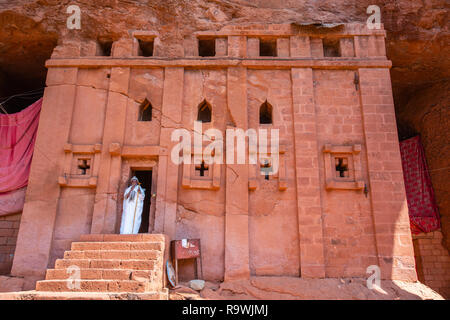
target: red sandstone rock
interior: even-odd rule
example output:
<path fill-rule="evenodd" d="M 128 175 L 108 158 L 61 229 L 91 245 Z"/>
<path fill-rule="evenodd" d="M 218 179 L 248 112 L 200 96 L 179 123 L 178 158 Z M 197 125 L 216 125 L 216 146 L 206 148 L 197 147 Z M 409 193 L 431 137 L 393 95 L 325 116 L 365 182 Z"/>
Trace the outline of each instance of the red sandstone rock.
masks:
<path fill-rule="evenodd" d="M 238 65 L 233 57 L 246 58 L 248 40 L 255 35 L 260 43 L 269 36 L 285 40 L 274 54 L 290 55 L 287 45 L 301 36 L 312 39 L 329 51 L 321 31 L 287 24 L 265 26 L 249 24 L 241 26 L 228 26 L 218 31 L 200 32 L 193 35 L 226 38 L 229 55 L 218 59 L 168 59 L 165 55 L 152 59 L 142 58 L 131 44 L 137 40 L 129 37 L 114 42 L 111 56 L 125 59 L 78 57 L 79 53 L 70 49 L 83 44 L 74 40 L 60 46 L 47 64 L 50 70 L 37 141 L 38 152 L 34 156 L 29 182 L 27 203 L 23 214 L 12 274 L 29 276 L 43 272 L 46 265 L 55 261 L 56 270 L 76 263 L 82 268 L 151 270 L 154 264 L 153 250 L 113 249 L 117 242 L 154 242 L 163 236 L 153 234 L 115 235 L 120 221 L 122 196 L 130 170 L 137 167 L 153 170 L 152 181 L 156 198 L 149 213 L 149 230 L 166 234 L 171 238 L 202 238 L 203 277 L 208 280 L 227 280 L 245 279 L 251 275 L 296 276 L 311 278 L 365 276 L 367 267 L 373 264 L 380 266 L 382 279 L 416 280 L 410 233 L 398 227 L 408 224 L 399 153 L 395 135 L 394 111 L 389 73 L 389 63 L 383 55 L 383 30 L 370 31 L 362 24 L 345 24 L 332 32 L 354 43 L 356 60 L 318 56 L 327 53 L 310 50 L 310 57 L 302 60 L 286 60 L 282 57 L 245 59 Z M 205 101 L 212 106 L 212 121 L 203 129 L 214 128 L 223 131 L 232 124 L 241 129 L 254 128 L 278 129 L 281 143 L 279 171 L 269 179 L 263 178 L 255 164 L 214 164 L 208 179 L 198 179 L 195 167 L 188 164 L 177 166 L 168 156 L 175 142 L 171 140 L 172 128 L 180 126 L 191 131 L 200 101 Z M 158 118 L 148 122 L 137 121 L 140 101 L 144 96 L 151 102 Z M 267 102 L 272 107 L 270 125 L 259 124 L 260 107 Z M 348 163 L 348 178 L 338 180 L 334 162 L 339 159 Z M 87 157 L 91 167 L 84 177 L 76 165 L 80 156 Z M 83 250 L 67 251 L 63 260 L 58 259 L 80 235 L 90 233 L 81 237 Z M 112 242 L 109 247 L 89 250 L 92 241 Z M 48 158 L 58 159 L 61 167 L 49 169 Z M 188 267 L 181 265 L 182 274 L 188 274 Z M 370 185 L 367 195 L 362 192 L 364 185 Z M 40 199 L 54 199 L 58 206 Z M 43 188 L 42 176 L 50 181 Z M 40 241 L 31 243 L 30 236 Z M 49 229 L 55 230 L 50 238 Z"/>
<path fill-rule="evenodd" d="M 270 97 L 279 112 L 274 119 L 291 125 L 280 125 L 285 141 L 295 141 L 296 149 L 288 149 L 286 160 L 288 177 L 299 176 L 278 185 L 266 185 L 267 190 L 278 195 L 269 197 L 258 189 L 249 193 L 247 186 L 249 170 L 230 166 L 221 175 L 227 179 L 220 187 L 226 191 L 211 197 L 212 191 L 177 192 L 178 178 L 171 164 L 163 161 L 151 164 L 161 171 L 157 182 L 169 190 L 153 204 L 152 214 L 164 212 L 165 219 L 155 218 L 154 227 L 175 237 L 196 236 L 208 239 L 204 248 L 206 277 L 213 279 L 247 277 L 251 275 L 297 275 L 300 268 L 303 277 L 362 276 L 365 266 L 381 262 L 383 273 L 389 278 L 414 279 L 411 241 L 407 232 L 389 233 L 393 225 L 397 231 L 407 225 L 403 193 L 395 192 L 401 185 L 389 74 L 382 70 L 360 69 L 363 113 L 359 111 L 359 101 L 353 92 L 352 71 L 310 71 L 301 66 L 290 73 L 285 70 L 271 70 L 274 65 L 262 64 L 263 70 L 251 70 L 244 76 L 249 90 L 243 87 L 243 69 L 181 71 L 182 63 L 174 68 L 129 71 L 122 66 L 108 70 L 49 70 L 46 97 L 57 106 L 41 124 L 56 144 L 45 146 L 48 141 L 42 140 L 42 152 L 54 159 L 62 156 L 62 145 L 69 142 L 76 145 L 103 143 L 102 159 L 124 154 L 124 172 L 146 162 L 129 159 L 146 153 L 143 149 L 128 151 L 116 142 L 169 146 L 169 127 L 191 117 L 190 108 L 204 93 L 213 103 L 218 117 L 227 120 L 217 124 L 223 128 L 233 122 L 240 127 L 252 126 L 256 118 L 255 111 L 264 98 Z M 176 3 L 158 2 L 151 6 L 112 3 L 112 9 L 99 8 L 89 3 L 83 3 L 83 29 L 78 33 L 66 30 L 63 5 L 40 6 L 37 2 L 19 2 L 2 4 L 1 17 L 2 35 L 10 35 L 13 40 L 0 50 L 23 60 L 18 43 L 26 43 L 34 54 L 49 51 L 59 35 L 62 46 L 55 50 L 54 57 L 77 53 L 84 55 L 93 52 L 92 40 L 99 36 L 117 40 L 113 47 L 113 57 L 128 56 L 133 47 L 129 39 L 120 39 L 128 34 L 128 29 L 157 30 L 161 36 L 155 42 L 155 55 L 162 57 L 184 56 L 185 36 L 199 30 L 219 30 L 224 25 L 260 22 L 349 21 L 364 21 L 366 3 L 350 4 L 330 3 L 279 2 L 255 7 L 245 2 L 209 5 L 200 1 L 191 2 L 186 8 Z M 41 226 L 23 233 L 21 242 L 30 243 L 38 237 L 41 241 L 32 248 L 30 244 L 19 244 L 16 273 L 41 278 L 47 263 L 61 256 L 79 234 L 91 232 L 113 232 L 119 216 L 116 195 L 110 196 L 110 185 L 102 178 L 87 182 L 98 189 L 60 189 L 54 182 L 58 179 L 37 171 L 33 179 L 51 186 L 41 194 L 36 189 L 29 192 L 30 205 L 24 216 L 24 225 L 35 223 L 30 217 L 47 211 L 56 213 L 40 217 Z M 445 59 L 436 59 L 440 49 L 445 57 L 446 18 L 441 1 L 421 4 L 402 0 L 394 5 L 388 3 L 383 9 L 388 35 L 387 51 L 394 64 L 392 77 L 401 99 L 411 86 L 446 77 L 449 69 Z M 362 152 L 370 159 L 362 161 L 363 177 L 380 183 L 371 183 L 371 198 L 374 202 L 373 213 L 367 201 L 352 203 L 342 192 L 319 197 L 324 171 L 321 158 L 316 155 L 323 143 L 353 143 L 365 139 Z M 159 119 L 162 124 L 134 128 L 133 120 L 137 112 L 125 109 L 146 97 L 145 91 L 158 110 L 175 117 Z M 229 51 L 230 56 L 243 57 L 251 49 L 241 36 L 230 36 Z M 365 42 L 355 37 L 355 55 L 379 55 L 381 44 L 360 46 Z M 307 44 L 296 38 L 290 52 L 294 56 L 304 56 Z M 67 118 L 66 99 L 75 96 L 75 83 L 77 88 L 73 119 Z M 311 42 L 311 54 L 323 55 L 320 38 Z M 288 55 L 286 39 L 279 39 L 280 56 Z M 66 199 L 50 208 L 44 202 L 48 197 Z M 297 114 L 318 116 L 316 123 L 306 123 Z M 162 88 L 183 87 L 183 92 L 165 93 Z M 133 20 L 115 10 L 123 5 Z M 246 202 L 226 203 L 231 198 L 240 199 L 248 194 Z M 120 184 L 119 173 L 111 178 L 111 186 Z M 39 252 L 50 252 L 51 256 L 39 262 Z M 99 105 L 98 101 L 105 102 L 100 113 L 90 113 Z M 14 70 L 24 76 L 31 68 L 25 67 Z M 31 259 L 26 271 L 22 269 L 29 251 Z M 391 211 L 399 212 L 400 221 L 394 223 Z M 130 134 L 124 137 L 116 133 L 131 127 Z M 167 151 L 162 148 L 150 155 L 164 156 Z M 32 49 L 36 39 L 45 49 Z M 239 108 L 248 104 L 249 118 Z M 98 175 L 110 177 L 103 165 Z M 222 238 L 231 239 L 231 249 L 223 243 Z M 333 214 L 336 207 L 340 207 L 344 215 Z M 298 201 L 306 205 L 292 211 Z M 388 157 L 379 156 L 380 151 L 390 152 Z M 317 234 L 322 222 L 324 235 Z M 282 184 L 286 189 L 283 194 L 278 193 Z M 61 127 L 52 127 L 57 118 Z M 54 242 L 49 229 L 56 231 Z M 294 159 L 293 154 L 299 150 L 303 152 Z M 382 203 L 386 198 L 393 199 L 392 203 Z M 375 256 L 375 242 L 380 256 Z M 340 85 L 329 90 L 333 82 Z M 68 129 L 72 120 L 76 128 Z M 440 159 L 432 167 L 440 167 Z M 226 212 L 235 214 L 224 218 Z M 92 218 L 92 226 L 85 222 Z M 383 134 L 387 141 L 379 140 Z M 371 213 L 376 217 L 372 224 Z"/>
<path fill-rule="evenodd" d="M 230 299 L 241 300 L 263 299 L 264 300 L 277 300 L 281 299 L 292 300 L 365 300 L 423 300 L 432 299 L 443 300 L 442 296 L 419 282 L 414 283 L 399 281 L 381 281 L 381 288 L 376 288 L 369 290 L 366 285 L 366 279 L 357 278 L 337 279 L 307 279 L 283 277 L 253 277 L 249 280 L 226 282 L 222 283 L 218 289 L 214 290 L 207 288 L 200 292 L 201 299 L 215 299 L 226 300 Z"/>

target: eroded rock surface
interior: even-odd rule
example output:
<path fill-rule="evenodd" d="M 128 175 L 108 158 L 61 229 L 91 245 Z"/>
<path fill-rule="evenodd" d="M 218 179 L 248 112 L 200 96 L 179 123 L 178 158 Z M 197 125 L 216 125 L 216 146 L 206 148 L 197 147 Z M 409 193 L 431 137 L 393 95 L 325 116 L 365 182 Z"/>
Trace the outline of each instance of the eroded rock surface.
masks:
<path fill-rule="evenodd" d="M 170 300 L 181 299 L 205 299 L 226 300 L 230 299 L 237 300 L 277 300 L 281 299 L 288 300 L 395 300 L 441 300 L 444 298 L 428 287 L 419 282 L 414 282 L 392 281 L 382 280 L 379 288 L 375 286 L 372 290 L 367 288 L 366 279 L 358 278 L 353 278 L 339 279 L 335 278 L 323 279 L 309 279 L 285 277 L 253 277 L 249 280 L 224 282 L 220 284 L 207 282 L 205 287 L 198 296 L 190 292 L 171 292 Z"/>
<path fill-rule="evenodd" d="M 177 0 L 135 1 L 105 0 L 92 2 L 87 0 L 71 1 L 41 0 L 30 1 L 20 0 L 16 1 L 1 1 L 0 6 L 0 53 L 1 71 L 4 77 L 8 76 L 18 80 L 27 77 L 35 78 L 42 82 L 46 73 L 42 64 L 49 56 L 56 42 L 68 39 L 117 39 L 127 34 L 129 30 L 139 29 L 159 31 L 162 42 L 167 43 L 165 55 L 176 55 L 182 52 L 182 38 L 194 31 L 203 30 L 217 30 L 228 24 L 256 23 L 315 22 L 359 22 L 367 20 L 366 8 L 373 3 L 379 5 L 382 13 L 382 20 L 387 31 L 387 46 L 388 56 L 393 62 L 392 77 L 397 102 L 409 96 L 416 88 L 448 77 L 449 59 L 444 58 L 449 55 L 448 36 L 448 4 L 445 0 L 417 1 L 404 0 L 396 1 L 315 1 L 311 0 L 267 1 L 251 1 L 241 0 L 215 1 L 195 0 L 191 1 Z M 69 16 L 65 11 L 70 4 L 78 4 L 81 9 L 81 30 L 67 30 L 66 21 Z"/>

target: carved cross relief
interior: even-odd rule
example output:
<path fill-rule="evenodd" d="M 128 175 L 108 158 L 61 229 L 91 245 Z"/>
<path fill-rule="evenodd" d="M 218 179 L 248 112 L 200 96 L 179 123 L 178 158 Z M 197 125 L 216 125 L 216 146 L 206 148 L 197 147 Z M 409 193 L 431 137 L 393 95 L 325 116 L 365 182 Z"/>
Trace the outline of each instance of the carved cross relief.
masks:
<path fill-rule="evenodd" d="M 326 144 L 323 150 L 324 157 L 325 177 L 326 180 L 325 185 L 327 190 L 337 189 L 354 190 L 360 190 L 364 189 L 364 181 L 362 180 L 360 151 L 361 153 L 361 144 L 356 144 L 348 146 L 334 146 Z"/>

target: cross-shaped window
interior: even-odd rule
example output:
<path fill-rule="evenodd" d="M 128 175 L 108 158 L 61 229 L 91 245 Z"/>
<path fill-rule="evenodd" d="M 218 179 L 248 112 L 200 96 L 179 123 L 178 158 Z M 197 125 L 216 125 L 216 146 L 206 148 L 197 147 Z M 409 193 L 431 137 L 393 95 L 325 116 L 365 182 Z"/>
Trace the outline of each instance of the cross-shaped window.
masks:
<path fill-rule="evenodd" d="M 336 172 L 336 173 L 338 176 L 339 177 L 348 177 L 348 162 L 347 158 L 336 158 L 335 160 L 336 168 L 335 166 Z"/>
<path fill-rule="evenodd" d="M 203 162 L 199 165 L 196 165 L 195 168 L 195 170 L 199 172 L 201 177 L 205 176 L 205 172 L 208 172 L 209 169 L 207 164 L 206 166 L 204 161 L 201 161 Z"/>
<path fill-rule="evenodd" d="M 80 169 L 80 174 L 82 175 L 86 175 L 88 169 L 89 171 L 90 167 L 90 160 L 88 159 L 78 159 L 78 169 Z"/>
<path fill-rule="evenodd" d="M 261 174 L 264 174 L 265 176 L 265 180 L 269 180 L 269 173 L 273 172 L 272 171 L 272 168 L 268 160 L 264 160 L 264 163 L 261 164 Z"/>

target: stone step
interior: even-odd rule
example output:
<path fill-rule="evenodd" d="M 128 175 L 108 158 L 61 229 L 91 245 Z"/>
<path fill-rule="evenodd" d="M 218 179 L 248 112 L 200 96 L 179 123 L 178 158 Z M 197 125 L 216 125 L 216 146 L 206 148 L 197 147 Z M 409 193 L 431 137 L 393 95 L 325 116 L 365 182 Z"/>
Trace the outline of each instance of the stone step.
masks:
<path fill-rule="evenodd" d="M 132 234 L 128 235 L 118 234 L 85 234 L 80 236 L 80 242 L 162 242 L 167 240 L 167 236 L 163 234 Z"/>
<path fill-rule="evenodd" d="M 124 241 L 120 242 L 73 242 L 71 246 L 71 250 L 162 250 L 162 246 L 161 242 L 127 242 Z"/>
<path fill-rule="evenodd" d="M 149 270 L 139 270 L 117 269 L 80 269 L 78 274 L 72 270 L 62 269 L 48 269 L 46 275 L 46 280 L 65 280 L 71 278 L 78 277 L 84 280 L 133 280 L 142 281 L 146 280 L 151 281 L 152 277 L 153 271 Z"/>
<path fill-rule="evenodd" d="M 152 250 L 73 250 L 71 251 L 66 251 L 64 254 L 64 259 L 118 259 L 122 260 L 129 259 L 147 259 L 149 260 L 156 259 L 161 255 L 160 251 Z"/>
<path fill-rule="evenodd" d="M 121 259 L 57 259 L 55 263 L 55 269 L 64 269 L 75 266 L 81 269 L 87 269 L 91 268 L 96 269 L 123 269 L 146 270 L 153 270 L 155 264 L 155 260 L 129 259 L 125 260 Z"/>
<path fill-rule="evenodd" d="M 147 300 L 168 298 L 168 292 L 165 288 L 164 263 L 168 257 L 169 247 L 169 236 L 158 234 L 119 235 L 114 234 L 90 234 L 80 236 L 81 240 L 71 244 L 71 250 L 64 253 L 64 258 L 56 260 L 54 269 L 47 269 L 46 280 L 38 281 L 36 287 L 36 295 L 31 299 L 99 299 L 114 300 L 137 299 Z"/>
<path fill-rule="evenodd" d="M 36 287 L 36 291 L 67 292 L 145 292 L 147 288 L 148 283 L 132 280 L 81 280 L 77 281 L 69 280 L 45 280 L 41 281 L 38 281 Z"/>

